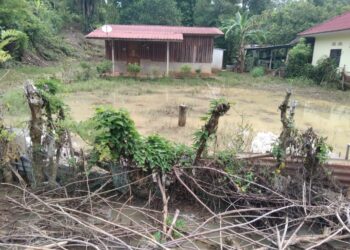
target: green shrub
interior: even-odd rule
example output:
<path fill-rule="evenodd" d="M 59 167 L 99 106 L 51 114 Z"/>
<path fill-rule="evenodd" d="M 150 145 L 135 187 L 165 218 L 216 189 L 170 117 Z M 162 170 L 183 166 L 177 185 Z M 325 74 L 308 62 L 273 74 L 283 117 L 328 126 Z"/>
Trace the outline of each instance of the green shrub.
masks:
<path fill-rule="evenodd" d="M 250 74 L 254 77 L 256 78 L 257 77 L 261 77 L 265 75 L 265 69 L 262 67 L 255 67 L 251 70 Z"/>
<path fill-rule="evenodd" d="M 286 76 L 289 77 L 298 77 L 305 76 L 309 74 L 309 72 L 306 72 L 310 69 L 305 65 L 309 65 L 310 62 L 312 57 L 312 50 L 310 46 L 311 45 L 306 44 L 305 39 L 301 39 L 299 43 L 289 51 L 288 56 L 288 61 L 286 67 Z"/>
<path fill-rule="evenodd" d="M 1 32 L 1 39 L 2 41 L 7 40 L 10 42 L 5 46 L 5 49 L 9 51 L 13 58 L 19 60 L 22 56 L 25 50 L 28 46 L 28 36 L 24 33 L 18 30 L 10 29 Z"/>
<path fill-rule="evenodd" d="M 309 76 L 311 79 L 315 81 L 315 83 L 319 85 L 323 83 L 335 83 L 339 81 L 340 77 L 338 72 L 338 68 L 334 60 L 330 58 L 324 57 L 326 58 L 322 58 L 318 61 L 316 66 L 310 71 Z"/>
<path fill-rule="evenodd" d="M 127 67 L 127 69 L 128 73 L 129 73 L 135 78 L 137 78 L 137 76 L 141 71 L 141 67 L 140 65 L 136 63 L 132 64 L 133 63 L 129 63 Z"/>
<path fill-rule="evenodd" d="M 93 78 L 94 74 L 94 70 L 93 72 L 92 67 L 89 63 L 83 62 L 81 62 L 80 65 L 81 70 L 80 71 L 77 76 L 78 80 L 85 81 L 89 80 L 89 79 Z"/>
<path fill-rule="evenodd" d="M 183 77 L 187 77 L 191 75 L 192 70 L 191 66 L 187 65 L 182 65 L 180 69 L 180 71 Z"/>
<path fill-rule="evenodd" d="M 112 66 L 112 62 L 109 60 L 105 60 L 101 62 L 96 66 L 96 69 L 98 73 L 100 76 L 106 73 L 111 72 Z"/>

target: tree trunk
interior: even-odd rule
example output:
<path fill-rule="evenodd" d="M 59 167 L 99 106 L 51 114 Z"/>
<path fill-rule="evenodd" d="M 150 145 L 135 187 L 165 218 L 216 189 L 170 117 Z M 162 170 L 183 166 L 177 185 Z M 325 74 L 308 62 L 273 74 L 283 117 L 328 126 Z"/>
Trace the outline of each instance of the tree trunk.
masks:
<path fill-rule="evenodd" d="M 203 152 L 207 145 L 207 141 L 210 136 L 215 133 L 217 129 L 220 116 L 223 116 L 230 108 L 230 104 L 228 103 L 221 103 L 213 110 L 210 118 L 203 128 L 202 129 L 204 132 L 199 142 L 199 146 L 197 150 L 196 155 L 194 162 L 194 164 L 197 164 L 202 155 Z"/>
<path fill-rule="evenodd" d="M 44 160 L 42 146 L 43 124 L 42 109 L 43 105 L 43 101 L 32 81 L 27 81 L 25 85 L 25 93 L 27 100 L 31 113 L 31 118 L 29 126 L 30 132 L 30 136 L 32 144 L 32 160 L 33 170 L 34 176 L 32 186 L 35 187 L 41 184 L 45 179 L 44 165 L 43 158 Z"/>

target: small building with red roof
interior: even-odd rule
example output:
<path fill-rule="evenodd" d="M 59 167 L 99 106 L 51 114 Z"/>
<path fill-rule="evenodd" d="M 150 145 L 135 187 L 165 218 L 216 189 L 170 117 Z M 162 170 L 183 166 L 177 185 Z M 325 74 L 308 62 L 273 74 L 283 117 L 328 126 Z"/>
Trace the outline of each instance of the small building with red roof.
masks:
<path fill-rule="evenodd" d="M 330 57 L 334 59 L 337 64 L 340 68 L 345 68 L 347 72 L 350 72 L 350 10 L 338 16 L 332 18 L 322 23 L 312 27 L 298 34 L 303 37 L 314 37 L 315 39 L 312 64 L 316 65 L 318 61 L 322 58 L 326 57 Z"/>
<path fill-rule="evenodd" d="M 88 39 L 100 39 L 105 41 L 105 48 L 106 58 L 113 62 L 113 74 L 123 74 L 127 73 L 127 65 L 131 63 L 141 65 L 141 74 L 161 74 L 167 75 L 172 72 L 179 72 L 184 65 L 190 66 L 192 71 L 198 70 L 204 73 L 211 73 L 211 67 L 213 58 L 214 42 L 214 38 L 224 34 L 218 29 L 213 27 L 194 27 L 172 26 L 146 25 L 106 25 L 93 31 L 85 37 Z"/>

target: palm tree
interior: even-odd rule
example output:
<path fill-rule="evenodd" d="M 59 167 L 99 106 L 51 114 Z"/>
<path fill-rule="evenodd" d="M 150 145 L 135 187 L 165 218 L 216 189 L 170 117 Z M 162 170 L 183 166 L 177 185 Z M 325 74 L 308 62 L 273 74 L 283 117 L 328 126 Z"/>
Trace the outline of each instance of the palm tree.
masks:
<path fill-rule="evenodd" d="M 224 26 L 223 24 L 222 29 L 225 33 L 225 39 L 229 39 L 233 36 L 238 43 L 238 56 L 239 70 L 241 73 L 244 72 L 245 64 L 245 45 L 250 41 L 260 41 L 263 36 L 262 30 L 258 29 L 258 23 L 253 16 L 249 18 L 246 14 L 241 15 L 241 13 L 237 12 L 234 18 L 224 21 Z"/>

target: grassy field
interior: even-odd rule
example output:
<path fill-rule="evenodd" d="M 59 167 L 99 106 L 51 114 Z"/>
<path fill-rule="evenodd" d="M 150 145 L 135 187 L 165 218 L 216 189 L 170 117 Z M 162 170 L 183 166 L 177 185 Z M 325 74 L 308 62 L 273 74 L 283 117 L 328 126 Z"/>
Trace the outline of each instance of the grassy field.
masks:
<path fill-rule="evenodd" d="M 336 152 L 344 152 L 345 144 L 350 142 L 350 91 L 344 92 L 331 88 L 315 86 L 308 81 L 300 79 L 289 80 L 267 76 L 254 78 L 247 74 L 238 74 L 230 72 L 222 72 L 212 78 L 176 79 L 167 78 L 157 79 L 139 79 L 123 78 L 103 79 L 97 78 L 96 73 L 92 73 L 93 78 L 86 81 L 80 81 L 68 78 L 73 74 L 71 69 L 77 69 L 75 74 L 79 74 L 79 65 L 77 61 L 69 64 L 60 64 L 44 68 L 30 67 L 23 67 L 12 70 L 4 76 L 7 70 L 0 70 L 1 87 L 2 91 L 1 101 L 7 124 L 14 126 L 25 126 L 28 119 L 28 111 L 23 94 L 23 84 L 26 79 L 36 79 L 54 76 L 65 80 L 61 95 L 65 102 L 69 106 L 72 119 L 79 121 L 87 119 L 92 116 L 96 107 L 100 105 L 108 105 L 117 108 L 127 108 L 141 133 L 148 134 L 158 133 L 178 142 L 191 143 L 193 132 L 203 125 L 199 118 L 207 111 L 210 100 L 217 97 L 224 97 L 234 104 L 228 115 L 220 121 L 218 144 L 227 147 L 233 144 L 240 127 L 250 127 L 253 131 L 252 136 L 258 132 L 269 131 L 278 134 L 280 130 L 278 107 L 284 96 L 286 88 L 292 89 L 298 104 L 296 119 L 298 127 L 303 129 L 312 126 L 321 134 L 328 137 L 331 144 L 335 146 Z M 183 128 L 177 127 L 178 106 L 183 103 L 189 106 L 187 126 Z"/>

